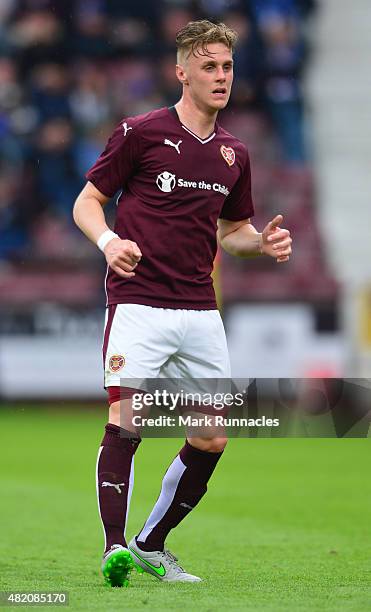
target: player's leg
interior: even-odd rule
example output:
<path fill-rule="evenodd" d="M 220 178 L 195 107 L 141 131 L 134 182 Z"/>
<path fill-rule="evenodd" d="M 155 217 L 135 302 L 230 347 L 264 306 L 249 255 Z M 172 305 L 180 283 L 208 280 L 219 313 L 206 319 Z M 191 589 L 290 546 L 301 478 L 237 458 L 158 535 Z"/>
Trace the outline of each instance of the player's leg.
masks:
<path fill-rule="evenodd" d="M 154 320 L 161 315 L 160 310 L 134 305 L 120 305 L 108 309 L 104 339 L 105 385 L 110 395 L 109 419 L 105 427 L 105 433 L 99 449 L 96 474 L 98 504 L 105 537 L 105 546 L 102 567 L 107 582 L 114 586 L 121 586 L 126 583 L 132 563 L 125 538 L 125 530 L 134 478 L 134 455 L 140 442 L 132 423 L 131 399 L 121 399 L 120 375 L 133 380 L 133 387 L 138 379 L 155 377 L 163 364 L 174 350 L 174 346 L 162 341 L 158 336 L 161 325 L 154 325 Z"/>
<path fill-rule="evenodd" d="M 164 548 L 165 541 L 170 531 L 176 527 L 196 506 L 207 491 L 207 484 L 223 452 L 226 440 L 219 438 L 214 438 L 207 442 L 203 441 L 204 449 L 195 448 L 188 440 L 170 465 L 163 478 L 161 491 L 158 499 L 150 515 L 138 536 L 129 543 L 129 548 L 133 554 L 134 561 L 144 569 L 158 578 L 169 581 L 185 581 L 195 582 L 201 580 L 197 577 L 184 571 Z"/>
<path fill-rule="evenodd" d="M 189 438 L 169 467 L 164 477 L 160 494 L 150 515 L 138 536 L 130 542 L 129 547 L 134 553 L 134 560 L 141 562 L 143 569 L 148 561 L 153 567 L 161 561 L 160 565 L 166 565 L 161 553 L 164 549 L 165 540 L 170 531 L 180 523 L 195 507 L 207 491 L 207 485 L 217 464 L 221 457 L 227 442 L 224 431 L 217 427 L 206 429 L 203 436 Z M 188 323 L 188 331 L 177 356 L 177 375 L 186 378 L 200 379 L 205 378 L 230 378 L 230 367 L 224 328 L 219 313 L 215 311 L 204 312 L 186 313 L 192 319 Z M 174 572 L 173 580 L 192 580 L 193 576 Z M 157 577 L 166 579 L 166 575 Z M 156 570 L 150 572 L 156 574 Z"/>
<path fill-rule="evenodd" d="M 109 413 L 109 421 L 105 427 L 105 433 L 98 453 L 96 475 L 96 480 L 98 504 L 105 540 L 102 568 L 106 581 L 112 586 L 122 586 L 127 584 L 128 574 L 133 566 L 125 537 L 125 530 L 134 480 L 134 455 L 141 440 L 136 433 L 120 428 L 120 413 L 123 407 L 120 401 L 111 403 Z M 127 403 L 130 410 L 131 400 L 123 400 L 123 404 Z"/>

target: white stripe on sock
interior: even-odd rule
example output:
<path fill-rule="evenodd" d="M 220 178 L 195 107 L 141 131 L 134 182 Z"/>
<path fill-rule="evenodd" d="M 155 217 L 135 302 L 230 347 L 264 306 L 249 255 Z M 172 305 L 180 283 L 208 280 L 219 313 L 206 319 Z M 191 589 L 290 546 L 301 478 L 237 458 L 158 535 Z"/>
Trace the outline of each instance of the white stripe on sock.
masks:
<path fill-rule="evenodd" d="M 145 542 L 151 532 L 163 517 L 169 508 L 173 500 L 180 480 L 186 468 L 186 467 L 178 455 L 169 467 L 164 477 L 160 494 L 158 499 L 151 513 L 137 539 L 140 542 Z"/>
<path fill-rule="evenodd" d="M 105 541 L 104 548 L 105 551 L 106 549 L 107 541 L 105 528 L 102 517 L 101 513 L 99 497 L 99 489 L 98 472 L 99 460 L 103 449 L 102 445 L 99 449 L 97 458 L 96 467 L 96 490 L 98 506 L 99 513 L 103 529 Z"/>
<path fill-rule="evenodd" d="M 131 499 L 134 483 L 134 456 L 133 454 L 132 458 L 130 470 L 129 482 L 128 491 L 127 504 L 125 521 L 124 538 L 125 536 L 127 523 L 130 505 Z"/>

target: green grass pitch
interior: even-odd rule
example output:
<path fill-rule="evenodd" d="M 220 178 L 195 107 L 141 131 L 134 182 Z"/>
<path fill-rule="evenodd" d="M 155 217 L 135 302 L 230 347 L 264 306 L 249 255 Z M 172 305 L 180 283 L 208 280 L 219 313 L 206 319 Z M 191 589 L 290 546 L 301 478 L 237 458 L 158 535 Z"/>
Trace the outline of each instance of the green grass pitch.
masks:
<path fill-rule="evenodd" d="M 69 591 L 70 609 L 109 611 L 116 609 L 220 611 L 224 609 L 282 611 L 371 610 L 370 568 L 371 564 L 371 448 L 370 439 L 273 439 L 231 440 L 210 484 L 208 493 L 197 508 L 170 536 L 168 543 L 186 569 L 205 578 L 201 584 L 162 584 L 149 576 L 133 573 L 128 589 L 111 589 L 104 586 L 100 572 L 103 535 L 97 510 L 94 478 L 96 455 L 106 418 L 106 408 L 99 411 L 79 407 L 62 411 L 57 406 L 36 410 L 29 407 L 0 408 L 1 438 L 1 553 L 0 590 L 35 591 Z M 157 496 L 163 472 L 180 446 L 181 440 L 152 439 L 143 441 L 136 458 L 136 481 L 127 533 L 129 537 L 141 527 Z"/>

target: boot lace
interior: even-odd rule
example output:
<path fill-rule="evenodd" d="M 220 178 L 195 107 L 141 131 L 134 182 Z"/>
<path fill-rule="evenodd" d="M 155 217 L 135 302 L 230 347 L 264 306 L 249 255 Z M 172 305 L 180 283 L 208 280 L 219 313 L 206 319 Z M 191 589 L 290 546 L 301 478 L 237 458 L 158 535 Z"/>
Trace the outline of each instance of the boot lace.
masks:
<path fill-rule="evenodd" d="M 165 549 L 163 553 L 164 556 L 167 561 L 172 567 L 174 569 L 179 573 L 184 573 L 184 569 L 176 562 L 178 562 L 178 558 L 172 553 L 169 550 Z"/>

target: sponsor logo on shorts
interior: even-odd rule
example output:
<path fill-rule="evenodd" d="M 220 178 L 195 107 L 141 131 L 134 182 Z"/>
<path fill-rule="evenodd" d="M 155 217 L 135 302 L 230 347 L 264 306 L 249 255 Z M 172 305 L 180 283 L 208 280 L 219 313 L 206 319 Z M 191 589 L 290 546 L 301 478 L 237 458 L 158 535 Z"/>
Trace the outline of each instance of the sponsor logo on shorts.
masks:
<path fill-rule="evenodd" d="M 125 365 L 125 359 L 123 355 L 114 355 L 110 357 L 109 362 L 109 369 L 113 372 L 117 372 L 121 370 Z"/>
<path fill-rule="evenodd" d="M 220 151 L 223 158 L 227 163 L 230 167 L 234 164 L 235 160 L 235 152 L 233 148 L 231 147 L 227 147 L 223 144 L 220 148 Z"/>
<path fill-rule="evenodd" d="M 228 196 L 230 192 L 227 187 L 216 182 L 214 183 L 209 183 L 203 180 L 195 181 L 186 179 L 179 177 L 167 171 L 164 171 L 156 177 L 156 184 L 160 190 L 166 193 L 172 192 L 175 187 L 193 189 L 197 189 L 216 192 Z"/>

